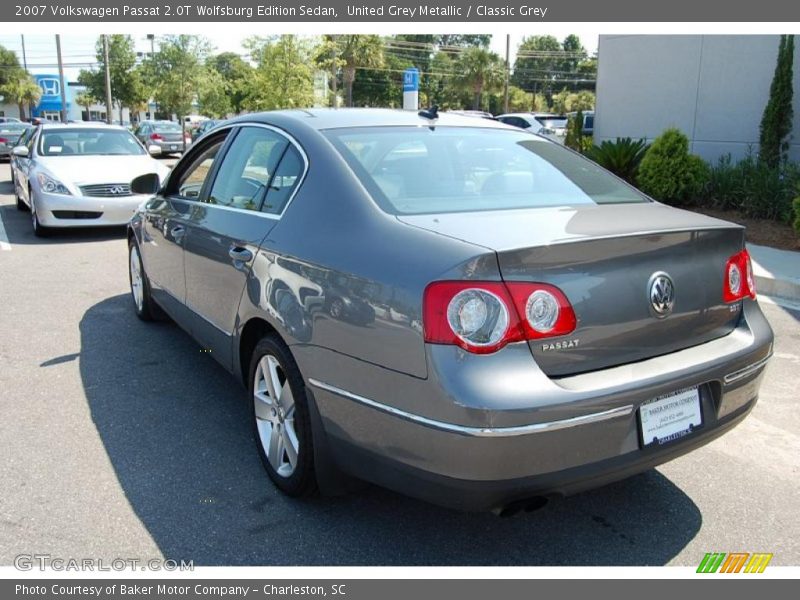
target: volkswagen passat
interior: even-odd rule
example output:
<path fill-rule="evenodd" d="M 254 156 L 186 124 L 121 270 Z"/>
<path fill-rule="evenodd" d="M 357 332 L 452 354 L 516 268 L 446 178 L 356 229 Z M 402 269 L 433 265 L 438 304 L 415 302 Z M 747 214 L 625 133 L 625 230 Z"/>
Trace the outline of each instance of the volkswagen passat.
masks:
<path fill-rule="evenodd" d="M 100 124 L 80 124 L 43 124 L 26 140 L 26 144 L 14 147 L 14 185 L 18 209 L 30 209 L 34 233 L 39 236 L 45 235 L 53 228 L 125 225 L 144 198 L 131 194 L 130 181 L 140 175 L 154 172 L 163 178 L 169 169 L 151 158 L 134 136 L 124 128 Z"/>
<path fill-rule="evenodd" d="M 629 476 L 703 445 L 738 424 L 754 406 L 772 346 L 773 334 L 759 308 L 742 227 L 659 204 L 580 156 L 538 136 L 493 122 L 444 114 L 364 110 L 308 110 L 249 115 L 229 122 L 199 139 L 163 182 L 153 174 L 133 181 L 134 190 L 153 194 L 132 219 L 129 230 L 129 263 L 133 308 L 146 321 L 164 310 L 246 386 L 257 447 L 272 482 L 289 495 L 335 490 L 344 473 L 431 501 L 465 509 L 493 509 L 539 503 L 543 497 L 567 494 Z"/>

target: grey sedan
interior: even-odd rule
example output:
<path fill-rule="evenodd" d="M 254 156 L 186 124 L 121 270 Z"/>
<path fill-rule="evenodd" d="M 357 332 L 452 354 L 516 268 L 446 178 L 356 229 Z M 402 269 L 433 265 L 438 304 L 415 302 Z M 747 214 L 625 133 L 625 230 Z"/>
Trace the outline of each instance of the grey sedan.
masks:
<path fill-rule="evenodd" d="M 353 110 L 295 110 L 244 116 L 228 122 L 197 141 L 162 183 L 152 174 L 132 181 L 133 191 L 151 194 L 129 225 L 129 263 L 133 308 L 144 321 L 168 314 L 247 388 L 254 435 L 265 469 L 276 486 L 291 496 L 341 491 L 352 477 L 367 480 L 415 497 L 461 509 L 510 511 L 540 506 L 545 500 L 622 479 L 700 447 L 740 423 L 755 406 L 774 336 L 759 307 L 742 227 L 659 204 L 580 156 L 538 136 L 491 121 L 425 111 Z"/>

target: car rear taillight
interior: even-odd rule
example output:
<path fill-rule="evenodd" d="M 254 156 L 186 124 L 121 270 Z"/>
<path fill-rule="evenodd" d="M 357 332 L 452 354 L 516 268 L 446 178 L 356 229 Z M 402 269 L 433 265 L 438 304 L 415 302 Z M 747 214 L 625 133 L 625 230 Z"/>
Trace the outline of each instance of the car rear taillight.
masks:
<path fill-rule="evenodd" d="M 424 293 L 423 308 L 424 338 L 427 343 L 458 345 L 469 352 L 481 354 L 492 353 L 513 342 L 564 335 L 573 331 L 576 325 L 575 314 L 564 294 L 554 286 L 536 283 L 509 282 L 440 281 L 429 284 Z"/>
<path fill-rule="evenodd" d="M 0 144 L 8 144 L 9 142 L 8 138 L 0 137 Z"/>
<path fill-rule="evenodd" d="M 756 298 L 756 289 L 749 252 L 745 249 L 729 258 L 726 264 L 724 276 L 723 289 L 723 301 L 726 303 L 731 303 L 739 301 L 746 297 Z"/>
<path fill-rule="evenodd" d="M 160 134 L 156 133 L 152 133 L 149 137 L 151 140 L 158 141 L 163 140 L 163 138 Z"/>

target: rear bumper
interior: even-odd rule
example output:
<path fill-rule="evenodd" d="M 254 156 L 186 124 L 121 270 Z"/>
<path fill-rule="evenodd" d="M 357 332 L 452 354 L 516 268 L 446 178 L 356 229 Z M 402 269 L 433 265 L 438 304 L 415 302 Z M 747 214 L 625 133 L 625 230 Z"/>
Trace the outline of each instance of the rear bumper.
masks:
<path fill-rule="evenodd" d="M 175 153 L 181 153 L 184 151 L 183 142 L 181 141 L 168 142 L 162 141 L 156 141 L 148 140 L 146 147 L 150 153 L 155 155 Z M 185 147 L 188 149 L 192 142 L 188 142 Z"/>
<path fill-rule="evenodd" d="M 306 369 L 301 351 L 298 355 L 314 395 L 334 459 L 343 470 L 386 487 L 439 504 L 470 510 L 491 509 L 533 496 L 573 493 L 632 475 L 697 448 L 735 426 L 755 404 L 774 336 L 756 303 L 747 300 L 740 326 L 730 335 L 699 346 L 641 362 L 562 379 L 549 379 L 537 368 L 526 346 L 508 347 L 495 355 L 482 356 L 468 355 L 452 347 L 428 346 L 430 372 L 427 381 L 402 376 L 372 366 L 358 373 L 341 358 L 331 358 Z M 695 386 L 700 389 L 703 426 L 685 437 L 662 445 L 641 447 L 638 414 L 640 404 L 672 391 Z M 347 389 L 334 383 L 348 374 Z"/>

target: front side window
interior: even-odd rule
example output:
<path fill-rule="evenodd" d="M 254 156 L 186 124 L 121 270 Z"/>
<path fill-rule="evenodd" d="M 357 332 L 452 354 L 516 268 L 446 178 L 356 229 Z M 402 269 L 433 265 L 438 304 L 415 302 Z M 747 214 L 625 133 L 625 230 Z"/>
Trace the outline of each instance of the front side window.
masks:
<path fill-rule="evenodd" d="M 176 194 L 182 198 L 193 200 L 198 200 L 204 185 L 210 174 L 217 156 L 224 142 L 224 136 L 216 140 L 204 151 L 198 156 L 184 172 L 180 174 L 174 189 L 170 190 L 171 194 Z M 171 183 L 169 187 L 173 187 Z"/>
<path fill-rule="evenodd" d="M 110 155 L 140 155 L 146 153 L 134 136 L 126 130 L 91 128 L 60 128 L 49 130 L 43 130 L 40 139 L 40 155 L 45 156 L 53 156 L 76 155 L 87 156 Z"/>
<path fill-rule="evenodd" d="M 326 134 L 383 209 L 393 214 L 415 214 L 495 210 L 588 204 L 639 203 L 649 201 L 645 196 L 593 163 L 562 147 L 522 131 L 468 127 L 382 127 L 327 130 Z"/>

